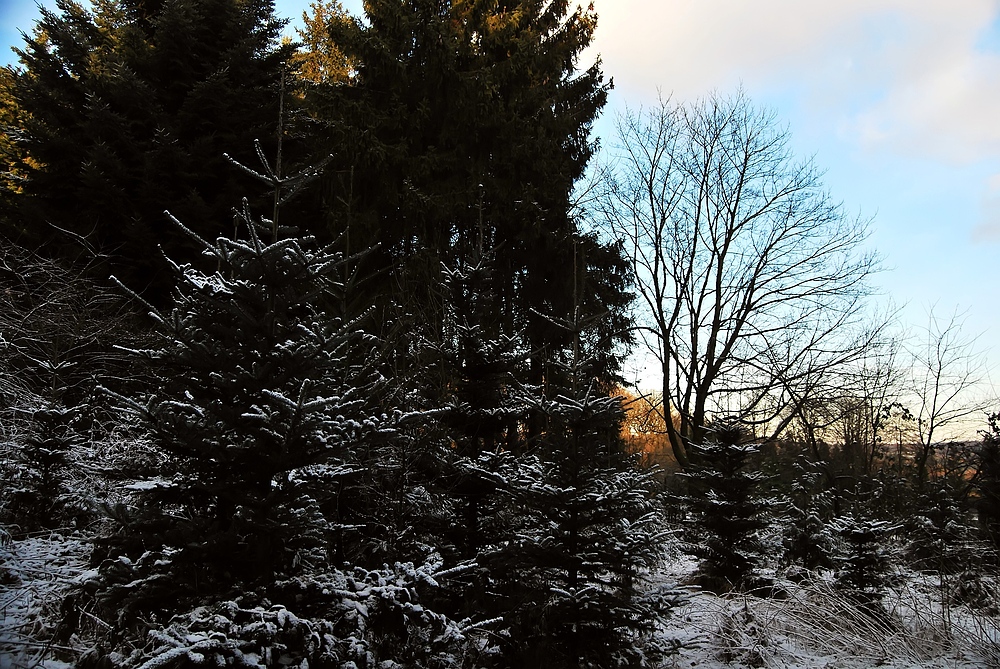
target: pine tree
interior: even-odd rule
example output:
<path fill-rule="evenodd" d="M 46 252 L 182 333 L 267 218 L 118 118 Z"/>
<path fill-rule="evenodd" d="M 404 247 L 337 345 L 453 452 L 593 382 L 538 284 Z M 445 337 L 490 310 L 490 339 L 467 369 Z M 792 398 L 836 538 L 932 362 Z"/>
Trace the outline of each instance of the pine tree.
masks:
<path fill-rule="evenodd" d="M 222 153 L 231 147 L 250 147 L 253 139 L 274 137 L 279 102 L 278 83 L 292 48 L 276 43 L 283 23 L 275 18 L 270 0 L 115 0 L 95 3 L 91 11 L 73 0 L 59 0 L 55 12 L 43 7 L 36 27 L 18 53 L 21 65 L 8 72 L 11 80 L 3 114 L 12 117 L 15 152 L 4 151 L 18 182 L 6 185 L 18 189 L 5 232 L 23 244 L 80 255 L 82 237 L 88 252 L 109 260 L 109 270 L 161 304 L 168 299 L 171 276 L 156 247 L 161 246 L 173 257 L 184 262 L 197 261 L 200 250 L 162 214 L 167 207 L 208 240 L 229 232 L 231 204 L 247 191 L 247 183 L 227 167 Z"/>

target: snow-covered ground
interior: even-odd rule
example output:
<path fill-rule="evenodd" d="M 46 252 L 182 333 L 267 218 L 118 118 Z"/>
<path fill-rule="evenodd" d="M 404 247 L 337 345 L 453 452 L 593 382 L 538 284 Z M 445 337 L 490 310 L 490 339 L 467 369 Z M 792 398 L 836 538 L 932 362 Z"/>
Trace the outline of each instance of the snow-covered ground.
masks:
<path fill-rule="evenodd" d="M 1000 618 L 960 605 L 946 606 L 938 577 L 911 573 L 883 600 L 888 614 L 882 621 L 860 613 L 823 578 L 799 584 L 779 580 L 784 597 L 764 598 L 741 594 L 718 596 L 690 587 L 691 599 L 660 626 L 657 634 L 683 642 L 684 648 L 662 669 L 703 668 L 859 669 L 869 667 L 888 667 L 892 669 L 975 669 L 1000 666 Z M 82 612 L 79 633 L 62 640 L 60 626 L 68 615 L 63 603 L 66 590 L 91 574 L 86 567 L 90 547 L 83 537 L 51 533 L 14 541 L 0 533 L 0 669 L 65 669 L 72 666 L 94 644 L 91 632 L 103 623 Z M 693 558 L 677 555 L 651 578 L 660 583 L 689 583 L 697 565 Z"/>
<path fill-rule="evenodd" d="M 61 668 L 71 666 L 86 648 L 85 640 L 73 636 L 60 643 L 55 640 L 62 636 L 59 626 L 65 617 L 64 600 L 70 586 L 88 573 L 86 567 L 90 546 L 83 538 L 53 533 L 46 533 L 19 541 L 11 541 L 8 535 L 0 528 L 0 635 L 0 669 Z"/>
<path fill-rule="evenodd" d="M 911 573 L 883 600 L 888 614 L 882 621 L 862 613 L 833 588 L 832 582 L 821 578 L 802 585 L 777 579 L 782 592 L 780 597 L 764 598 L 743 594 L 719 596 L 691 587 L 691 600 L 662 625 L 659 634 L 686 642 L 686 646 L 666 666 L 673 668 L 759 667 L 789 669 L 858 669 L 870 667 L 889 667 L 893 669 L 975 669 L 1000 666 L 1000 620 L 961 606 L 943 607 L 939 578 Z M 690 581 L 698 563 L 693 558 L 683 556 L 669 562 L 655 579 L 682 583 Z"/>

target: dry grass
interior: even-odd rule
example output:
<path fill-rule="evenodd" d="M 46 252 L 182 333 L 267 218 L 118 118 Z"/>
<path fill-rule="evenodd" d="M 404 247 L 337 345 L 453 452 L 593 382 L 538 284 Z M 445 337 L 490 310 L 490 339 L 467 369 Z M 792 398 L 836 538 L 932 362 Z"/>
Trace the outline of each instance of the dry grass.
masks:
<path fill-rule="evenodd" d="M 889 593 L 883 601 L 884 611 L 873 613 L 860 606 L 827 581 L 818 578 L 802 584 L 785 584 L 783 598 L 765 598 L 742 594 L 719 596 L 698 592 L 667 627 L 674 636 L 686 635 L 688 646 L 674 664 L 681 667 L 755 667 L 791 669 L 886 667 L 974 669 L 1000 666 L 1000 618 L 965 606 L 943 607 L 937 578 L 913 575 L 904 584 Z"/>
<path fill-rule="evenodd" d="M 954 641 L 940 616 L 930 615 L 929 606 L 913 607 L 922 614 L 908 621 L 891 611 L 882 613 L 865 609 L 826 582 L 817 580 L 803 587 L 791 590 L 786 600 L 758 600 L 759 616 L 770 621 L 774 629 L 802 648 L 836 659 L 851 659 L 873 664 L 893 661 L 917 665 L 956 653 Z"/>

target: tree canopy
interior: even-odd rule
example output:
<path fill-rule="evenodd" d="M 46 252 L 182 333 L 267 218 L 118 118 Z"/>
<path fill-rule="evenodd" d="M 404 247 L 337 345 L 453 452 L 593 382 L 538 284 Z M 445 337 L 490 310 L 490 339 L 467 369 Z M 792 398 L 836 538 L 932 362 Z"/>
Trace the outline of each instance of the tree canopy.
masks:
<path fill-rule="evenodd" d="M 317 43 L 326 53 L 335 45 L 350 64 L 350 76 L 307 89 L 304 103 L 314 122 L 330 128 L 322 151 L 337 154 L 323 192 L 331 227 L 343 231 L 350 223 L 350 244 L 359 248 L 379 247 L 367 259 L 367 274 L 381 276 L 378 290 L 388 311 L 403 301 L 410 312 L 393 316 L 440 323 L 446 308 L 438 296 L 441 263 L 490 256 L 495 290 L 490 311 L 501 316 L 493 325 L 497 334 L 524 336 L 522 350 L 531 352 L 532 379 L 543 378 L 545 350 L 560 346 L 559 335 L 538 312 L 567 316 L 572 308 L 574 280 L 596 312 L 621 312 L 625 303 L 625 268 L 616 250 L 580 234 L 569 199 L 597 147 L 589 132 L 611 85 L 604 81 L 600 61 L 578 70 L 579 57 L 592 40 L 597 17 L 592 10 L 571 9 L 568 2 L 435 2 L 380 0 L 366 3 L 364 20 L 316 5 L 314 16 L 328 18 L 328 43 Z M 607 352 L 625 339 L 620 328 L 607 333 Z M 565 271 L 580 251 L 578 277 Z M 605 373 L 615 371 L 609 355 Z"/>
<path fill-rule="evenodd" d="M 108 261 L 105 273 L 114 272 L 140 290 L 163 300 L 172 281 L 158 246 L 189 258 L 200 251 L 175 230 L 163 213 L 168 207 L 209 239 L 232 230 L 232 208 L 247 192 L 248 182 L 226 163 L 225 152 L 250 158 L 254 139 L 273 138 L 278 121 L 278 85 L 293 47 L 277 42 L 283 23 L 275 17 L 270 0 L 181 0 L 174 2 L 119 0 L 96 3 L 91 10 L 73 0 L 58 0 L 55 11 L 42 7 L 40 20 L 17 53 L 21 64 L 6 71 L 5 115 L 14 117 L 16 154 L 8 152 L 8 189 L 18 189 L 5 219 L 6 234 L 28 246 L 61 247 L 79 256 L 81 244 Z"/>

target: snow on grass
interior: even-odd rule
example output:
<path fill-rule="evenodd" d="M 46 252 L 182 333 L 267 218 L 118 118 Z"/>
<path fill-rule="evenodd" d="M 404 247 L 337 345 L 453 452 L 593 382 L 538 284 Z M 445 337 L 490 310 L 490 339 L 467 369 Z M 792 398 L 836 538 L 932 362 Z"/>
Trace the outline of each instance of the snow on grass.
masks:
<path fill-rule="evenodd" d="M 710 669 L 762 667 L 768 669 L 859 669 L 878 666 L 893 669 L 977 669 L 1000 666 L 1000 619 L 995 608 L 978 609 L 955 603 L 949 593 L 957 577 L 946 577 L 944 587 L 937 575 L 901 571 L 883 601 L 884 617 L 864 613 L 834 587 L 830 573 L 795 583 L 768 573 L 776 581 L 776 597 L 762 597 L 739 593 L 716 595 L 688 585 L 692 597 L 657 628 L 656 635 L 662 640 L 678 640 L 684 648 L 661 669 Z M 52 533 L 15 540 L 0 529 L 0 668 L 5 669 L 67 669 L 89 649 L 85 641 L 74 635 L 57 644 L 64 615 L 61 609 L 67 589 L 92 575 L 85 563 L 90 548 L 86 538 Z M 683 554 L 675 554 L 657 573 L 650 575 L 654 583 L 692 583 L 698 560 Z M 987 577 L 995 600 L 996 579 Z"/>
<path fill-rule="evenodd" d="M 84 649 L 73 647 L 75 639 L 71 637 L 61 644 L 54 641 L 61 636 L 59 627 L 63 618 L 61 609 L 66 591 L 72 583 L 86 573 L 86 559 L 90 549 L 89 544 L 77 537 L 68 537 L 55 533 L 13 541 L 4 532 L 5 540 L 0 541 L 0 666 L 4 669 L 63 669 L 71 665 Z"/>
<path fill-rule="evenodd" d="M 691 586 L 692 598 L 658 629 L 659 636 L 683 641 L 685 647 L 666 666 L 671 669 L 694 667 L 702 669 L 756 667 L 790 669 L 859 669 L 878 666 L 894 669 L 977 669 L 1000 666 L 1000 650 L 997 617 L 960 605 L 943 606 L 938 577 L 910 573 L 884 598 L 885 616 L 863 612 L 840 591 L 835 589 L 830 578 L 816 577 L 798 584 L 778 579 L 774 597 L 760 597 L 744 593 L 712 594 Z M 669 582 L 692 582 L 698 562 L 686 555 L 666 565 L 653 579 Z"/>

